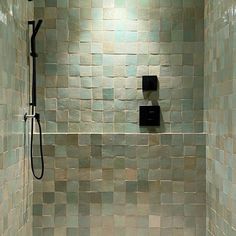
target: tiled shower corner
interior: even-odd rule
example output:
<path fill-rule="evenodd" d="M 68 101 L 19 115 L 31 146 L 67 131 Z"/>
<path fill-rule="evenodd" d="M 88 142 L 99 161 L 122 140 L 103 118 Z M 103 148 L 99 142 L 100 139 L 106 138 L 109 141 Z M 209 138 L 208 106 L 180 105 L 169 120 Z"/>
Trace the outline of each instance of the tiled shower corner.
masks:
<path fill-rule="evenodd" d="M 150 235 L 161 236 L 166 235 L 205 236 L 205 135 L 203 131 L 203 109 L 204 5 L 204 1 L 160 0 L 97 0 L 85 1 L 79 0 L 51 1 L 43 0 L 35 2 L 35 17 L 44 19 L 44 23 L 37 42 L 39 54 L 38 72 L 39 84 L 38 94 L 39 108 L 42 118 L 44 132 L 46 172 L 43 182 L 34 181 L 33 218 L 33 235 L 80 235 L 84 236 L 97 235 Z M 138 119 L 139 106 L 160 104 L 161 110 L 161 126 L 152 128 L 140 127 Z M 151 94 L 143 93 L 141 85 L 142 75 L 158 75 L 159 83 L 159 90 Z"/>
<path fill-rule="evenodd" d="M 236 236 L 235 158 L 235 68 L 236 4 L 234 0 L 52 0 L 39 0 L 31 2 L 20 0 L 0 1 L 0 118 L 0 236 L 77 236 L 113 235 L 118 236 Z M 27 20 L 43 18 L 43 24 L 37 36 L 38 105 L 37 110 L 42 118 L 45 161 L 45 175 L 43 181 L 32 181 L 27 153 L 29 148 L 25 143 L 23 115 L 28 107 L 29 93 L 29 36 Z M 161 126 L 152 128 L 140 127 L 138 119 L 139 105 L 157 105 L 161 106 Z M 142 91 L 142 75 L 158 75 L 159 90 L 150 94 Z M 36 133 L 34 155 L 38 155 L 37 137 Z M 40 169 L 40 163 L 35 159 L 36 168 Z"/>
<path fill-rule="evenodd" d="M 236 187 L 235 183 L 236 171 L 235 158 L 236 148 L 235 135 L 236 131 L 235 126 L 236 117 L 235 108 L 236 95 L 235 90 L 236 72 L 235 68 L 236 54 L 236 2 L 228 0 L 224 1 L 206 1 L 205 4 L 205 103 L 205 131 L 207 135 L 206 159 L 207 163 L 206 173 L 207 189 L 207 235 L 211 236 L 220 235 L 224 235 L 231 236 L 236 235 L 236 195 L 235 191 Z"/>

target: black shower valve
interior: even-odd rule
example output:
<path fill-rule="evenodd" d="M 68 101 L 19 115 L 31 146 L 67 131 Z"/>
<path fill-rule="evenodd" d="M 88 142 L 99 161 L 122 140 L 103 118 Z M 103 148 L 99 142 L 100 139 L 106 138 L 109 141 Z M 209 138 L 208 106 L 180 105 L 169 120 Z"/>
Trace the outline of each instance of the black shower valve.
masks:
<path fill-rule="evenodd" d="M 142 76 L 142 87 L 143 91 L 156 91 L 157 89 L 157 79 L 158 79 L 156 75 L 145 75 L 147 76 Z"/>
<path fill-rule="evenodd" d="M 158 105 L 156 106 L 140 106 L 139 111 L 139 125 L 142 126 L 160 126 L 160 106 Z"/>

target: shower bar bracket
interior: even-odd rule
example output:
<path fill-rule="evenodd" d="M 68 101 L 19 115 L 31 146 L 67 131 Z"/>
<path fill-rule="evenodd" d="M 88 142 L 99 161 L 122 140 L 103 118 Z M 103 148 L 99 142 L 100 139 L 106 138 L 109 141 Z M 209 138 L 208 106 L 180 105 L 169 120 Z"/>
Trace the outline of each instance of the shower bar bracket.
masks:
<path fill-rule="evenodd" d="M 40 114 L 36 113 L 32 114 L 33 115 L 28 115 L 26 112 L 24 115 L 24 121 L 27 121 L 28 118 L 37 118 L 35 119 L 40 118 Z"/>

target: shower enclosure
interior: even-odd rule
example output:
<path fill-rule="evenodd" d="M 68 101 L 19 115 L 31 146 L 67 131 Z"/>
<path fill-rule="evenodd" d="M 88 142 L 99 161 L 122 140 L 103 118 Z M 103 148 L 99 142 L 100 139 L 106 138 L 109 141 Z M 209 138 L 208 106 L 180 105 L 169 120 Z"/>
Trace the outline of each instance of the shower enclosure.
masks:
<path fill-rule="evenodd" d="M 205 136 L 203 127 L 203 1 L 158 1 L 110 0 L 108 1 L 55 1 L 35 2 L 35 17 L 45 20 L 43 28 L 39 33 L 37 44 L 39 52 L 39 107 L 43 122 L 45 159 L 45 176 L 42 182 L 34 181 L 33 210 L 33 235 L 135 235 L 193 235 L 203 236 L 205 232 Z M 139 127 L 139 106 L 160 104 L 161 110 L 161 127 Z M 159 90 L 148 93 L 142 90 L 142 79 L 143 75 L 159 75 Z"/>
<path fill-rule="evenodd" d="M 235 118 L 235 65 L 235 1 L 229 0 L 72 0 L 10 0 L 0 2 L 0 174 L 0 235 L 5 236 L 66 236 L 124 235 L 131 236 L 230 236 L 236 235 L 235 210 Z M 24 114 L 28 113 L 31 94 L 30 44 L 31 34 L 28 23 L 38 19 L 43 21 L 35 41 L 37 49 L 37 87 L 37 106 L 34 110 L 41 118 L 45 170 L 42 180 L 34 179 L 30 171 L 30 150 L 34 158 L 35 176 L 42 175 L 39 130 L 35 126 L 34 147 L 30 149 L 30 123 L 24 126 Z M 145 122 L 139 122 L 139 111 L 142 106 L 150 106 L 153 113 L 160 108 L 160 126 L 144 126 Z M 155 90 L 147 91 L 141 80 L 151 75 L 155 82 Z"/>

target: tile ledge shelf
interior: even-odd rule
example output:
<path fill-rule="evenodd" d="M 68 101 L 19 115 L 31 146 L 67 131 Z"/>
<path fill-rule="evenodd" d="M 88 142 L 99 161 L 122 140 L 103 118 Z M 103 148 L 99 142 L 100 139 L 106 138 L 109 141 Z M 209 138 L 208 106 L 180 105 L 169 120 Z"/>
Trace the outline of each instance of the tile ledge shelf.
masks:
<path fill-rule="evenodd" d="M 85 134 L 83 135 L 92 134 L 90 135 L 95 134 L 105 135 L 112 134 L 121 134 L 134 135 L 132 134 L 139 135 L 137 134 L 142 135 L 207 135 L 207 133 L 203 132 L 198 133 L 196 132 L 189 132 L 174 133 L 169 132 L 163 133 L 154 132 L 156 133 L 149 132 L 151 133 L 143 132 L 145 133 L 140 133 L 122 132 L 44 132 L 46 133 L 42 133 L 42 135 L 76 135 L 76 134 L 78 135 Z M 34 134 L 38 135 L 40 133 L 36 132 Z"/>

